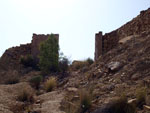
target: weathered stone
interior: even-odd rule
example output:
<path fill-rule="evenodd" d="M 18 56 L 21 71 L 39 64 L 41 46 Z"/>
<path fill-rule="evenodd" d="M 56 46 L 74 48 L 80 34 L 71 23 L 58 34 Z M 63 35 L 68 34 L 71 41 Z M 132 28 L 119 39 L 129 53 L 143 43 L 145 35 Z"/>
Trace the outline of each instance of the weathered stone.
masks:
<path fill-rule="evenodd" d="M 136 99 L 135 99 L 128 100 L 128 103 L 131 104 L 136 104 L 137 99 L 136 101 Z"/>
<path fill-rule="evenodd" d="M 43 35 L 45 34 L 36 35 L 38 34 L 33 34 L 31 45 L 31 53 L 33 57 L 37 59 L 37 58 L 39 54 L 40 53 L 39 48 L 40 43 L 46 40 L 47 40 L 50 35 L 51 34 Z M 58 41 L 59 39 L 59 35 L 58 34 L 54 34 L 54 35 L 57 39 Z"/>
<path fill-rule="evenodd" d="M 66 89 L 68 90 L 66 91 L 73 92 L 77 92 L 79 90 L 77 88 L 71 87 Z"/>
<path fill-rule="evenodd" d="M 143 106 L 144 110 L 146 110 L 150 111 L 150 106 L 144 105 Z"/>
<path fill-rule="evenodd" d="M 102 56 L 102 32 L 100 32 L 96 34 L 95 37 L 95 59 L 96 61 L 101 54 Z"/>
<path fill-rule="evenodd" d="M 122 64 L 119 62 L 110 62 L 107 66 L 107 69 L 108 67 L 109 71 L 114 71 L 112 72 L 117 71 L 122 67 Z"/>
<path fill-rule="evenodd" d="M 150 7 L 148 10 L 142 11 L 141 11 L 140 15 L 135 18 L 129 22 L 118 29 L 115 30 L 109 33 L 107 33 L 104 35 L 102 35 L 102 32 L 99 32 L 99 33 L 95 35 L 95 59 L 96 61 L 99 57 L 100 56 L 104 54 L 115 47 L 117 44 L 118 46 L 119 40 L 121 40 L 120 42 L 121 43 L 127 42 L 126 41 L 131 39 L 133 37 L 128 37 L 131 36 L 135 36 L 140 34 L 144 32 L 149 30 L 150 28 Z M 120 39 L 124 39 L 122 40 Z"/>
<path fill-rule="evenodd" d="M 19 46 L 13 47 L 6 50 L 2 56 L 0 60 L 0 64 L 1 62 L 4 66 L 6 65 L 8 66 L 5 68 L 9 69 L 7 68 L 11 69 L 9 68 L 13 69 L 17 69 L 20 70 L 20 60 L 21 56 L 32 55 L 36 61 L 38 59 L 39 51 L 39 46 L 42 41 L 47 40 L 50 35 L 50 34 L 45 35 L 41 34 L 37 35 L 38 34 L 33 34 L 32 40 L 31 43 L 26 44 L 22 44 Z M 54 34 L 54 35 L 58 40 L 58 44 L 59 42 L 59 36 L 58 34 Z"/>

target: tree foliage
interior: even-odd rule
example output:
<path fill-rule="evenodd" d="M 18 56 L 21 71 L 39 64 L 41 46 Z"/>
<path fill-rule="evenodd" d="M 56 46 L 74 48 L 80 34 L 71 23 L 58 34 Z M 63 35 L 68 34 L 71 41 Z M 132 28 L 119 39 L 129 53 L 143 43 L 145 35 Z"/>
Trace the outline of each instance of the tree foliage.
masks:
<path fill-rule="evenodd" d="M 69 61 L 67 57 L 63 57 L 62 60 L 59 61 L 59 66 L 60 72 L 63 72 L 64 73 L 68 71 L 69 65 Z"/>
<path fill-rule="evenodd" d="M 59 63 L 59 49 L 58 40 L 52 33 L 49 38 L 45 41 L 43 41 L 40 45 L 40 53 L 39 57 L 40 61 L 39 62 L 39 66 L 41 70 L 44 74 L 48 74 L 49 73 L 58 71 L 59 67 L 58 65 Z"/>

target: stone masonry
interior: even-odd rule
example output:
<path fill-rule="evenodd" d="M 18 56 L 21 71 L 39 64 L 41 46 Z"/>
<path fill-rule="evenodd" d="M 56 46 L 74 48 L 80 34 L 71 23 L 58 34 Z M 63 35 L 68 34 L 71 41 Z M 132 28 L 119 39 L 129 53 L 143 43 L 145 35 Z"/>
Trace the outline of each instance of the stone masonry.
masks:
<path fill-rule="evenodd" d="M 135 18 L 129 22 L 118 29 L 115 30 L 109 33 L 107 33 L 104 35 L 102 35 L 102 32 L 97 33 L 95 36 L 95 60 L 98 60 L 99 56 L 103 55 L 112 49 L 116 46 L 118 45 L 119 40 L 120 40 L 126 37 L 134 35 L 137 35 L 145 31 L 150 30 L 150 8 L 148 9 L 140 12 L 140 15 L 139 15 Z"/>
<path fill-rule="evenodd" d="M 47 40 L 50 35 L 51 34 L 43 35 L 45 34 L 36 35 L 38 34 L 33 34 L 31 45 L 31 54 L 33 57 L 33 58 L 37 59 L 37 58 L 39 54 L 40 53 L 39 48 L 40 43 L 46 40 Z M 58 34 L 54 34 L 54 35 L 57 39 L 59 44 L 59 35 Z"/>
<path fill-rule="evenodd" d="M 33 34 L 32 40 L 31 43 L 26 44 L 22 44 L 19 46 L 13 47 L 6 50 L 2 56 L 0 60 L 0 63 L 4 64 L 5 66 L 5 64 L 11 68 L 11 69 L 18 68 L 19 66 L 20 61 L 19 61 L 21 57 L 21 56 L 32 55 L 35 60 L 36 61 L 37 61 L 39 53 L 39 46 L 41 42 L 47 40 L 50 35 L 50 34 L 45 35 L 43 34 Z M 58 40 L 58 44 L 59 42 L 59 34 L 54 34 L 54 35 Z"/>

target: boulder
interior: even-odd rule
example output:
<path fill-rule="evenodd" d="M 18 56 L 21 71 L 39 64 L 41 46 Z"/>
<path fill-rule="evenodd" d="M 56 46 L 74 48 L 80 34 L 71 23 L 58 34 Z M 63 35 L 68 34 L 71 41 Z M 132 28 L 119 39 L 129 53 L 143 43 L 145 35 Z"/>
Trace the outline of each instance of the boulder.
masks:
<path fill-rule="evenodd" d="M 110 73 L 111 72 L 115 72 L 119 70 L 122 66 L 122 64 L 121 63 L 116 61 L 117 62 L 110 62 L 107 66 L 107 67 Z"/>

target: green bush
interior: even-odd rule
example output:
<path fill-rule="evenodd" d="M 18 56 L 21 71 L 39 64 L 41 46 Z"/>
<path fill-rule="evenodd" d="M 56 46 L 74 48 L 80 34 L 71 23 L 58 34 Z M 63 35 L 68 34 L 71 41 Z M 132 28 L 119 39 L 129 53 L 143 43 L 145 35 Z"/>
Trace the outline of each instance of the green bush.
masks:
<path fill-rule="evenodd" d="M 69 66 L 69 62 L 68 58 L 64 57 L 59 61 L 59 67 L 60 71 L 64 73 L 64 72 L 68 71 Z"/>
<path fill-rule="evenodd" d="M 59 69 L 58 63 L 59 57 L 59 52 L 58 54 L 59 50 L 58 40 L 52 33 L 49 38 L 45 41 L 40 44 L 40 53 L 39 57 L 40 61 L 39 62 L 39 66 L 41 70 L 43 73 L 44 74 L 48 74 L 52 72 L 57 72 Z"/>
<path fill-rule="evenodd" d="M 26 67 L 30 67 L 37 68 L 36 64 L 32 56 L 33 55 L 27 55 L 25 56 L 21 56 L 20 59 L 20 63 L 22 64 Z"/>
<path fill-rule="evenodd" d="M 29 82 L 30 82 L 31 86 L 37 89 L 39 89 L 40 84 L 43 79 L 43 77 L 39 75 L 37 76 L 35 76 L 31 78 Z"/>
<path fill-rule="evenodd" d="M 51 77 L 46 81 L 45 86 L 45 90 L 48 92 L 52 91 L 57 85 L 57 79 L 55 77 Z"/>
<path fill-rule="evenodd" d="M 89 58 L 87 58 L 86 62 L 90 65 L 94 63 L 93 59 Z"/>

